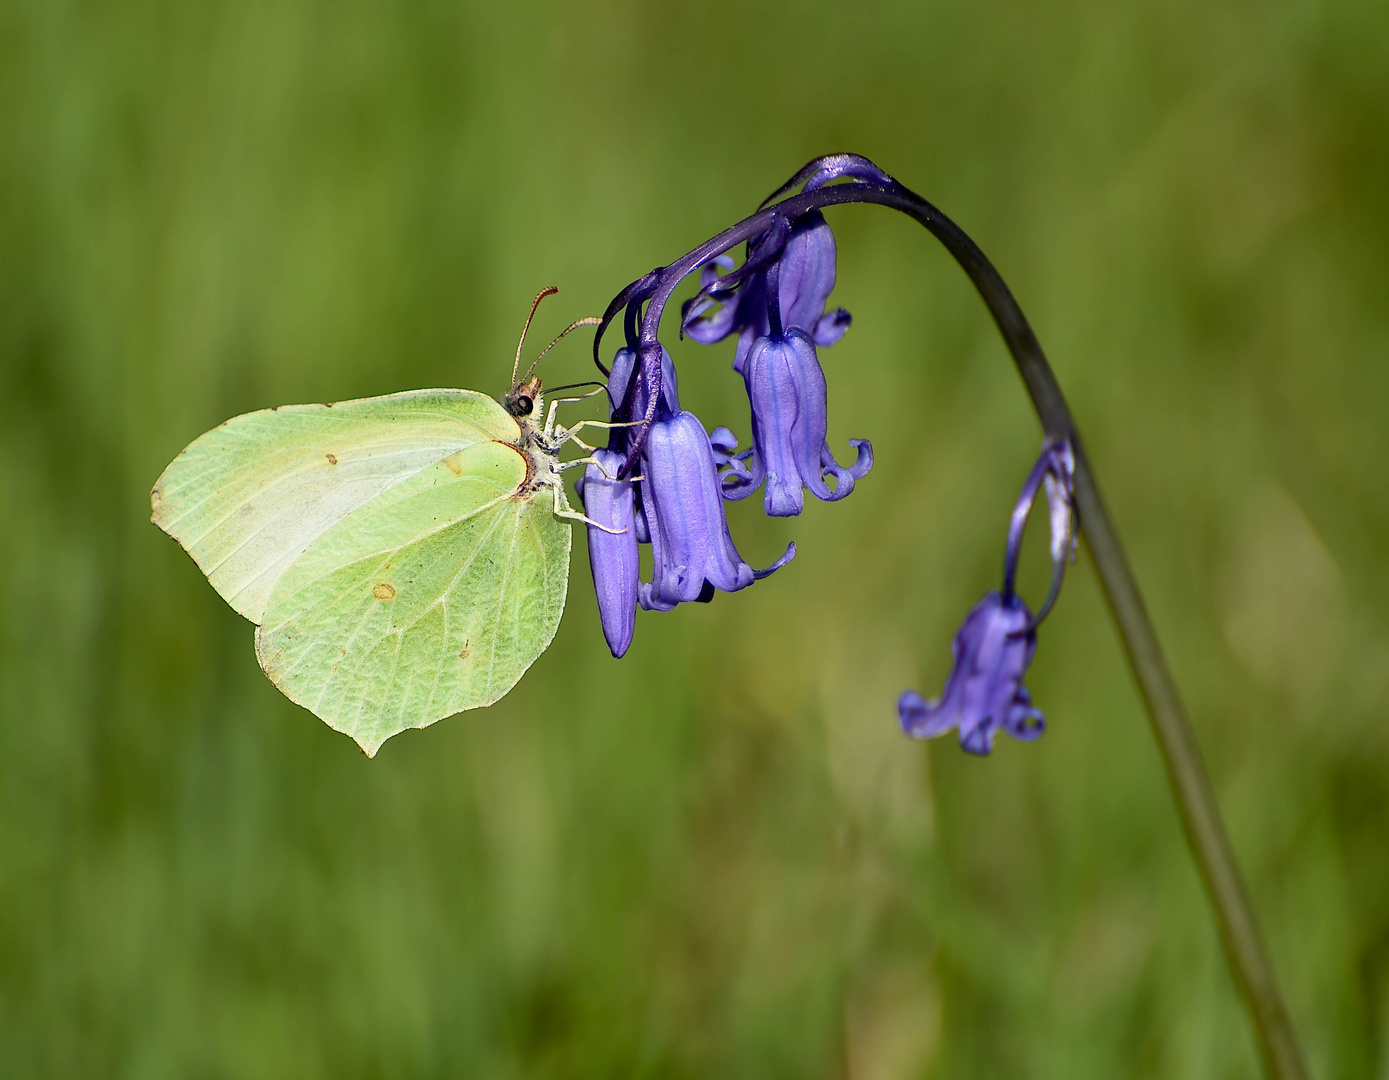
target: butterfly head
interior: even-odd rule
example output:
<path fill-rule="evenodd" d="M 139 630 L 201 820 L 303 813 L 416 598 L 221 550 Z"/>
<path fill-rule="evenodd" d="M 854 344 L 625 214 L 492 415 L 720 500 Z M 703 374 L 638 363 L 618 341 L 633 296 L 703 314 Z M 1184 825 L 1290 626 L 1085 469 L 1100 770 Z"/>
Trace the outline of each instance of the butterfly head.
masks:
<path fill-rule="evenodd" d="M 508 413 L 519 420 L 539 412 L 542 408 L 542 383 L 539 377 L 531 373 L 517 384 L 504 396 L 502 404 Z"/>

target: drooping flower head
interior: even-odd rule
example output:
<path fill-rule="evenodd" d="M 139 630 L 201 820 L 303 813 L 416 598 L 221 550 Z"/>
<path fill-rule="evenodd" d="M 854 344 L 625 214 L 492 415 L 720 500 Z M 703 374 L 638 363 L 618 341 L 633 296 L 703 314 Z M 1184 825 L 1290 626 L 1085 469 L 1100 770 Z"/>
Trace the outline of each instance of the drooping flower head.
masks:
<path fill-rule="evenodd" d="M 1034 740 L 1045 731 L 1045 721 L 1022 682 L 1036 648 L 1036 630 L 1058 596 L 1066 563 L 1074 556 L 1074 456 L 1069 440 L 1049 441 L 1025 483 L 1010 523 L 1002 591 L 990 593 L 972 610 L 954 639 L 952 668 L 941 697 L 929 702 L 914 690 L 904 691 L 899 701 L 899 718 L 906 735 L 930 739 L 957 728 L 963 749 L 974 754 L 988 754 L 1000 729 L 1021 740 Z M 1016 569 L 1026 524 L 1037 492 L 1045 484 L 1050 510 L 1053 581 L 1044 604 L 1035 617 L 1015 591 Z"/>
<path fill-rule="evenodd" d="M 744 497 L 766 482 L 766 509 L 776 517 L 800 513 L 804 488 L 825 501 L 843 498 L 872 466 L 872 447 L 864 440 L 851 441 L 858 453 L 852 466 L 839 466 L 827 446 L 827 388 L 815 349 L 836 343 L 851 322 L 846 311 L 825 309 L 836 279 L 834 234 L 817 210 L 787 216 L 774 208 L 754 216 L 760 224 L 722 243 L 710 242 L 668 268 L 658 268 L 628 285 L 609 305 L 595 338 L 593 358 L 607 380 L 612 429 L 606 450 L 596 451 L 579 488 L 589 523 L 589 552 L 605 637 L 614 656 L 622 656 L 632 639 L 636 607 L 664 611 L 684 602 L 710 600 L 716 591 L 738 591 L 786 564 L 795 554 L 794 543 L 765 571 L 754 570 L 737 552 L 727 525 L 723 500 Z M 657 337 L 662 310 L 680 279 L 700 271 L 702 291 L 682 312 L 681 328 L 703 344 L 738 334 L 735 366 L 747 385 L 752 411 L 752 447 L 739 452 L 737 439 L 726 426 L 709 433 L 697 417 L 679 404 L 674 365 Z M 775 200 L 798 185 L 805 194 L 837 180 L 886 185 L 894 182 L 869 161 L 852 155 L 831 155 L 810 164 L 770 197 Z M 608 369 L 598 357 L 603 331 L 621 312 L 625 342 Z M 653 581 L 641 584 L 636 561 L 640 543 L 653 545 Z M 723 253 L 746 240 L 748 255 L 736 269 Z"/>
<path fill-rule="evenodd" d="M 740 557 L 728 529 L 714 450 L 699 418 L 680 407 L 675 370 L 668 353 L 661 351 L 662 376 L 654 420 L 631 479 L 619 475 L 631 436 L 629 427 L 612 427 L 609 449 L 596 451 L 579 490 L 588 518 L 589 555 L 605 638 L 615 658 L 624 655 L 632 640 L 637 604 L 648 610 L 669 611 L 682 602 L 708 602 L 716 591 L 737 591 L 774 572 L 795 556 L 794 543 L 766 570 L 756 571 Z M 607 387 L 612 417 L 645 415 L 650 401 L 650 386 L 638 364 L 636 350 L 624 347 L 615 356 Z M 653 545 L 653 581 L 639 582 L 639 542 Z"/>
<path fill-rule="evenodd" d="M 832 232 L 819 211 L 769 230 L 750 251 L 743 266 L 734 271 L 726 258 L 704 266 L 701 293 L 685 308 L 684 330 L 698 342 L 713 343 L 737 331 L 739 338 L 733 367 L 744 377 L 752 413 L 752 448 L 739 453 L 726 436 L 716 440 L 727 499 L 743 499 L 765 482 L 765 509 L 770 516 L 796 516 L 804 507 L 803 488 L 827 502 L 845 497 L 872 466 L 872 448 L 866 440 L 850 440 L 858 455 L 850 466 L 839 466 L 827 443 L 828 387 L 815 349 L 836 343 L 850 325 L 850 315 L 841 308 L 826 314 L 825 307 L 835 282 L 836 247 Z M 734 289 L 731 299 L 711 315 L 705 312 Z M 717 273 L 718 265 L 731 270 L 721 278 Z"/>
<path fill-rule="evenodd" d="M 1019 739 L 1030 740 L 1041 735 L 1045 726 L 1043 715 L 1033 705 L 1021 681 L 1036 649 L 1036 632 L 1031 628 L 1032 614 L 1018 596 L 1005 603 L 999 593 L 991 592 L 972 610 L 954 639 L 952 669 L 940 699 L 928 702 L 916 691 L 906 690 L 899 700 L 899 716 L 904 732 L 916 738 L 932 738 L 958 728 L 962 748 L 974 754 L 988 754 L 1000 727 Z"/>

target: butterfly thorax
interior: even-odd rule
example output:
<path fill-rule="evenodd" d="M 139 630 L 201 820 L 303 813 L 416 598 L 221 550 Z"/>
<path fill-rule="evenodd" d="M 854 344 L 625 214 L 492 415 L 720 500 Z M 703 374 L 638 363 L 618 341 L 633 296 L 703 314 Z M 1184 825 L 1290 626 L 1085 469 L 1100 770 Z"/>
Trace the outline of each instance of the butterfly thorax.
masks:
<path fill-rule="evenodd" d="M 522 433 L 518 448 L 526 459 L 527 475 L 516 496 L 529 499 L 541 487 L 554 486 L 559 482 L 558 457 L 560 447 L 557 441 L 547 438 L 541 424 L 537 422 L 543 411 L 542 381 L 534 373 L 515 386 L 502 400 L 503 407 L 516 421 Z"/>

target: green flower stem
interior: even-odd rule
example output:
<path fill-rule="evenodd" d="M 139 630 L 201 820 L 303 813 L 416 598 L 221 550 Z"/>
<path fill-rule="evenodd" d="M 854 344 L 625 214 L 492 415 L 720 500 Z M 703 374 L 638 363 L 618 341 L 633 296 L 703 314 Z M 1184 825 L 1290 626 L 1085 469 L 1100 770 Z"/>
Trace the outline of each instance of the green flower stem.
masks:
<path fill-rule="evenodd" d="M 913 217 L 939 239 L 969 275 L 991 312 L 1013 357 L 1047 435 L 1070 438 L 1076 452 L 1075 488 L 1081 527 L 1153 727 L 1183 825 L 1213 907 L 1226 955 L 1252 1016 L 1267 1073 L 1277 1080 L 1305 1080 L 1307 1075 L 1300 1050 L 1268 960 L 1194 732 L 1101 494 L 1081 439 L 1051 367 L 1014 297 L 994 267 L 964 231 L 926 200 L 899 186 L 857 200 L 889 205 Z"/>

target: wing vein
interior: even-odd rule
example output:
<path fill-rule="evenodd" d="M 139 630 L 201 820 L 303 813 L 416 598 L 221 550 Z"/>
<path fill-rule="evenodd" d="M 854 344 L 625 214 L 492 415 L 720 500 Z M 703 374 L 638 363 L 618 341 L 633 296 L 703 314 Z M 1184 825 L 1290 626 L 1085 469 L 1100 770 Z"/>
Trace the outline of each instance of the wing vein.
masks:
<path fill-rule="evenodd" d="M 499 590 L 496 620 L 496 626 L 501 627 L 503 610 L 514 561 L 516 542 L 520 529 L 520 511 L 513 516 L 514 525 L 511 544 L 504 566 Z M 492 692 L 494 671 L 495 672 L 498 641 L 500 634 L 494 633 L 489 661 L 488 678 L 488 694 Z"/>

